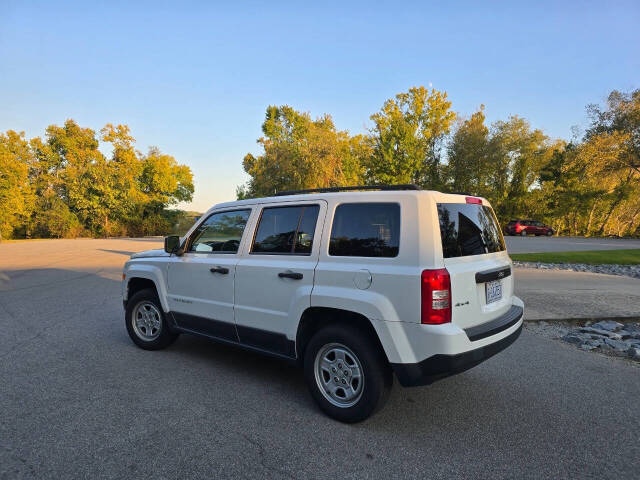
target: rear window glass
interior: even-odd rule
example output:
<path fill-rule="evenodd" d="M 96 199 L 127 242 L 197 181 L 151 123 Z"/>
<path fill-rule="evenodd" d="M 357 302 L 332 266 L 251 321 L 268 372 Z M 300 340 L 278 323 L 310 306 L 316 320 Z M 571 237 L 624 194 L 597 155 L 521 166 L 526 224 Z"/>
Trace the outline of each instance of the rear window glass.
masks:
<path fill-rule="evenodd" d="M 331 234 L 329 249 L 329 255 L 336 256 L 379 257 L 394 257 L 398 255 L 400 230 L 400 206 L 395 203 L 353 203 L 339 205 L 335 212 Z"/>
<path fill-rule="evenodd" d="M 437 205 L 444 258 L 458 257 L 493 253 L 505 250 L 504 240 L 495 215 L 490 207 L 476 204 L 463 204 L 443 203 Z"/>

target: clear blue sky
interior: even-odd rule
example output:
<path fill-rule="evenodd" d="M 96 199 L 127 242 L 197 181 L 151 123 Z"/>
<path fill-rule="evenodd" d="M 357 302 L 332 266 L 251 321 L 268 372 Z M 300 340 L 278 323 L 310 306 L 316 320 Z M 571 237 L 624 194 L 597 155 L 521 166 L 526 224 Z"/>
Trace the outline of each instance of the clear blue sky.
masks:
<path fill-rule="evenodd" d="M 267 105 L 285 103 L 314 116 L 329 112 L 338 127 L 357 134 L 371 126 L 368 119 L 386 99 L 417 84 L 447 91 L 457 112 L 468 115 L 484 103 L 489 122 L 517 113 L 553 137 L 570 138 L 572 125 L 585 126 L 585 105 L 603 101 L 610 90 L 640 88 L 640 1 L 629 2 L 480 2 L 436 4 L 391 2 L 317 2 L 312 8 L 296 3 L 170 2 L 48 2 L 40 4 L 0 0 L 0 130 L 26 131 L 27 136 L 43 135 L 45 126 L 72 118 L 81 124 L 98 130 L 107 122 L 129 124 L 142 152 L 154 145 L 192 167 L 197 191 L 191 207 L 202 211 L 217 202 L 234 198 L 235 186 L 247 179 L 240 164 L 246 152 L 259 153 L 256 142 Z"/>

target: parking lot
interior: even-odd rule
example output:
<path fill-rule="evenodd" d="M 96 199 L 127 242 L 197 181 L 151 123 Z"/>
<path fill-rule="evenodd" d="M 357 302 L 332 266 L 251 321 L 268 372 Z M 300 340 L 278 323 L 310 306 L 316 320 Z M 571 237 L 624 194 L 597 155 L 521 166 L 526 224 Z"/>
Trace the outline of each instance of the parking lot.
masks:
<path fill-rule="evenodd" d="M 360 425 L 339 424 L 320 413 L 307 392 L 301 371 L 286 363 L 185 335 L 167 350 L 152 352 L 136 349 L 125 332 L 120 291 L 121 267 L 132 252 L 161 247 L 160 240 L 138 239 L 106 240 L 49 240 L 0 244 L 0 474 L 1 478 L 129 478 L 135 475 L 151 478 L 541 478 L 636 478 L 640 459 L 638 400 L 640 396 L 640 367 L 626 360 L 589 353 L 526 331 L 513 346 L 476 368 L 426 387 L 403 389 L 396 383 L 385 410 Z M 549 238 L 512 239 L 508 240 L 511 251 L 523 242 L 550 242 Z M 554 239 L 566 246 L 579 240 Z M 597 242 L 586 241 L 592 250 Z"/>

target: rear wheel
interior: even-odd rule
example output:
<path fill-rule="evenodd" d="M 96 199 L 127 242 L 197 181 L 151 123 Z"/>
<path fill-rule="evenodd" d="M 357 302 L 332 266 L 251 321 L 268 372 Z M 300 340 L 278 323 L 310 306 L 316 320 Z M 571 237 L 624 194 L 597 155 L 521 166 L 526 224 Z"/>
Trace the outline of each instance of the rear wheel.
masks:
<path fill-rule="evenodd" d="M 380 409 L 384 405 L 392 385 L 393 379 L 390 367 L 379 347 L 374 342 L 351 327 L 343 325 L 333 325 L 324 328 L 316 333 L 310 341 L 305 351 L 304 364 L 305 379 L 315 401 L 326 414 L 339 421 L 350 423 L 362 421 Z"/>
<path fill-rule="evenodd" d="M 522 230 L 520 234 L 522 236 L 527 236 L 527 234 L 526 230 Z"/>
<path fill-rule="evenodd" d="M 156 350 L 165 348 L 175 341 L 177 334 L 171 332 L 156 292 L 152 289 L 145 289 L 136 293 L 128 300 L 125 315 L 126 326 L 128 334 L 134 343 L 141 348 L 148 350 Z"/>
<path fill-rule="evenodd" d="M 553 234 L 554 233 L 550 230 L 546 232 L 547 237 L 548 236 L 552 236 Z"/>

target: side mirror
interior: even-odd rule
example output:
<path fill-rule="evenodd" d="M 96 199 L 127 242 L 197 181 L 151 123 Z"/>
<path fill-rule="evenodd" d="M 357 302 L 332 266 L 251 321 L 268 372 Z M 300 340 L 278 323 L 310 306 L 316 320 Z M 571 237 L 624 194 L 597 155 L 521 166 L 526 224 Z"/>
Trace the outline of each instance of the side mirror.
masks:
<path fill-rule="evenodd" d="M 180 245 L 180 237 L 176 235 L 171 235 L 164 238 L 164 251 L 170 254 L 179 253 Z"/>

